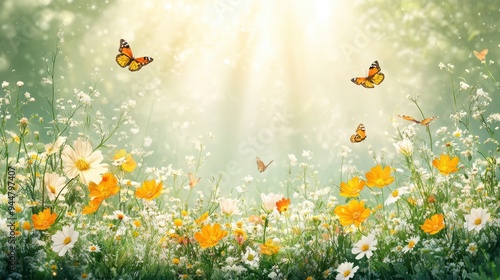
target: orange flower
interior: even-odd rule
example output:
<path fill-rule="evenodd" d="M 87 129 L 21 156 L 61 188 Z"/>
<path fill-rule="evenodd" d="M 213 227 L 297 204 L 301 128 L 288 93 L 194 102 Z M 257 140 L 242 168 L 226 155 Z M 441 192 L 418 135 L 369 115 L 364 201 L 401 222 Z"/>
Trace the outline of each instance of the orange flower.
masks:
<path fill-rule="evenodd" d="M 438 159 L 434 159 L 432 163 L 433 163 L 433 166 L 437 168 L 441 174 L 445 175 L 449 175 L 450 174 L 458 171 L 457 167 L 459 162 L 459 158 L 456 156 L 450 159 L 450 156 L 443 154 L 442 153 L 438 161 Z"/>
<path fill-rule="evenodd" d="M 83 210 L 82 209 L 82 214 L 90 214 L 94 213 L 98 210 L 100 205 L 104 199 L 97 197 L 98 198 L 91 199 L 88 206 L 85 206 Z"/>
<path fill-rule="evenodd" d="M 221 230 L 220 229 L 220 224 L 215 224 L 211 225 L 207 225 L 203 226 L 200 232 L 196 232 L 194 235 L 195 238 L 203 249 L 216 246 L 221 239 L 225 237 L 228 233 L 227 231 Z"/>
<path fill-rule="evenodd" d="M 360 180 L 357 176 L 355 177 L 354 177 L 346 183 L 342 182 L 341 181 L 340 188 L 340 195 L 346 197 L 355 197 L 359 196 L 360 193 L 364 187 L 366 182 L 364 180 Z"/>
<path fill-rule="evenodd" d="M 161 182 L 157 184 L 155 180 L 150 180 L 144 182 L 141 187 L 137 189 L 135 193 L 136 197 L 141 198 L 148 200 L 151 200 L 156 198 L 160 195 L 163 188 L 162 182 Z"/>
<path fill-rule="evenodd" d="M 131 154 L 127 154 L 125 150 L 123 149 L 116 152 L 116 154 L 114 156 L 114 160 L 116 161 L 121 159 L 122 164 L 120 166 L 124 171 L 129 172 L 133 172 L 136 167 L 136 163 L 132 157 Z"/>
<path fill-rule="evenodd" d="M 280 201 L 276 202 L 277 209 L 280 214 L 287 211 L 288 209 L 289 204 L 290 206 L 291 201 L 290 199 L 282 198 Z"/>
<path fill-rule="evenodd" d="M 51 213 L 51 210 L 52 209 L 48 208 L 36 214 L 32 214 L 33 227 L 37 230 L 45 230 L 51 227 L 51 226 L 55 221 L 57 217 L 57 213 Z"/>
<path fill-rule="evenodd" d="M 382 188 L 390 184 L 394 181 L 394 177 L 390 176 L 391 171 L 391 167 L 387 165 L 384 169 L 379 165 L 376 166 L 370 169 L 370 171 L 365 174 L 367 181 L 366 185 L 370 187 L 375 186 L 381 188 Z"/>
<path fill-rule="evenodd" d="M 348 226 L 354 223 L 357 227 L 368 218 L 370 214 L 370 209 L 364 207 L 364 202 L 355 200 L 352 200 L 346 205 L 337 206 L 334 211 L 339 218 L 340 222 L 342 226 Z"/>
<path fill-rule="evenodd" d="M 437 233 L 442 230 L 445 226 L 444 219 L 442 214 L 436 214 L 431 217 L 431 218 L 426 220 L 423 225 L 420 226 L 423 231 L 432 235 L 433 235 Z"/>
<path fill-rule="evenodd" d="M 108 172 L 102 176 L 102 180 L 101 181 L 98 185 L 91 181 L 88 187 L 88 188 L 90 192 L 90 198 L 92 199 L 99 198 L 101 201 L 108 198 L 113 195 L 119 192 L 119 187 L 117 186 L 118 182 L 117 178 L 112 174 L 112 173 Z"/>
<path fill-rule="evenodd" d="M 262 254 L 269 255 L 273 255 L 278 253 L 281 247 L 274 243 L 272 239 L 270 239 L 266 241 L 265 244 L 260 244 L 260 253 Z"/>

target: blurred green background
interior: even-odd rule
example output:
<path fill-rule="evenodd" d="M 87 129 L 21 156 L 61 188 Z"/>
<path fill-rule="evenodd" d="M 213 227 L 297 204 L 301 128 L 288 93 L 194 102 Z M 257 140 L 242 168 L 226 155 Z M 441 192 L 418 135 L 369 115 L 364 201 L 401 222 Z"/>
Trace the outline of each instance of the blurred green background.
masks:
<path fill-rule="evenodd" d="M 171 166 L 188 172 L 183 157 L 194 153 L 193 140 L 202 136 L 210 156 L 199 171 L 202 181 L 222 171 L 224 175 L 223 188 L 226 192 L 243 183 L 242 178 L 249 175 L 258 180 L 259 190 L 281 192 L 278 183 L 287 177 L 288 154 L 295 154 L 300 162 L 308 162 L 301 155 L 304 149 L 312 152 L 311 163 L 317 164 L 321 179 L 333 179 L 338 185 L 341 147 L 346 145 L 353 150 L 347 161 L 365 171 L 373 165 L 369 149 L 377 151 L 385 147 L 393 152 L 392 139 L 385 134 L 393 135 L 392 118 L 398 114 L 408 114 L 420 119 L 419 111 L 405 96 L 417 96 L 425 115 L 441 117 L 431 125 L 431 132 L 441 126 L 451 126 L 449 116 L 453 111 L 449 73 L 437 67 L 440 62 L 454 64 L 454 77 L 462 77 L 472 85 L 478 80 L 484 68 L 471 52 L 489 48 L 487 59 L 495 62 L 490 68 L 494 76 L 500 78 L 498 68 L 500 7 L 497 1 L 396 1 L 380 0 L 358 1 L 261 1 L 239 0 L 183 1 L 82 1 L 50 0 L 28 1 L 4 0 L 0 6 L 0 80 L 15 84 L 19 79 L 25 83 L 23 89 L 39 100 L 26 108 L 26 115 L 36 112 L 50 121 L 39 108 L 47 108 L 45 97 L 51 89 L 40 81 L 47 76 L 45 62 L 63 37 L 62 53 L 58 58 L 56 73 L 57 95 L 69 99 L 75 89 L 86 91 L 89 86 L 96 84 L 101 94 L 92 106 L 111 118 L 115 108 L 128 99 L 137 100 L 138 105 L 134 113 L 135 124 L 124 127 L 123 131 L 132 135 L 127 143 L 116 143 L 119 148 L 141 148 L 146 136 L 154 140 L 146 150 L 155 151 L 146 161 L 147 166 Z M 134 73 L 119 67 L 115 61 L 121 37 L 128 41 L 136 56 L 151 56 L 155 61 Z M 378 60 L 387 78 L 373 90 L 352 84 L 350 78 L 365 75 L 373 60 Z M 348 139 L 360 122 L 365 124 L 369 138 L 359 144 L 351 144 Z M 255 156 L 274 162 L 264 174 L 257 172 Z M 492 93 L 497 89 L 492 81 L 484 81 L 484 91 Z M 498 108 L 499 99 L 493 96 L 494 103 L 490 108 Z M 38 129 L 44 139 L 44 128 L 41 124 Z M 131 127 L 139 130 L 135 135 L 129 131 Z M 423 128 L 418 131 L 425 137 Z"/>

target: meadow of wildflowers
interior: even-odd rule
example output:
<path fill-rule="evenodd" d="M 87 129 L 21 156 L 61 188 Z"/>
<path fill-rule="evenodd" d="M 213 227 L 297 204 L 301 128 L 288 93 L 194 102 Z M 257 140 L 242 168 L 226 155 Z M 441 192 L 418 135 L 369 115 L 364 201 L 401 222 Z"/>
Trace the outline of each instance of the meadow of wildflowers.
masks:
<path fill-rule="evenodd" d="M 392 149 L 395 155 L 389 162 L 380 151 L 371 151 L 372 169 L 359 171 L 355 166 L 342 166 L 341 178 L 332 176 L 328 181 L 320 181 L 318 174 L 328 172 L 317 168 L 312 157 L 306 152 L 300 157 L 289 154 L 288 179 L 282 183 L 286 189 L 281 193 L 263 193 L 255 206 L 248 203 L 245 193 L 252 183 L 249 179 L 235 196 L 226 197 L 220 193 L 220 177 L 202 179 L 210 191 L 208 196 L 197 188 L 200 181 L 196 171 L 203 165 L 207 148 L 204 143 L 196 142 L 194 164 L 186 170 L 148 162 L 147 150 L 124 150 L 125 135 L 119 131 L 133 121 L 130 113 L 137 104 L 132 100 L 124 102 L 114 113 L 115 117 L 107 120 L 93 101 L 100 95 L 98 88 L 90 87 L 86 92 L 78 90 L 68 100 L 57 95 L 57 83 L 50 71 L 45 83 L 50 93 L 38 112 L 25 116 L 23 107 L 36 101 L 28 94 L 22 81 L 3 81 L 0 103 L 0 159 L 3 177 L 0 186 L 1 233 L 0 274 L 1 279 L 258 279 L 391 279 L 395 278 L 442 279 L 492 279 L 500 277 L 500 197 L 499 180 L 500 150 L 497 133 L 500 114 L 487 109 L 493 99 L 499 99 L 498 83 L 492 75 L 484 74 L 479 81 L 457 80 L 452 64 L 441 64 L 443 80 L 451 78 L 450 91 L 445 93 L 453 102 L 454 114 L 437 116 L 448 126 L 436 127 L 432 120 L 412 122 L 393 116 Z M 493 65 L 484 58 L 479 61 L 486 74 Z M 494 93 L 483 90 L 482 83 L 494 83 Z M 343 147 L 342 163 L 350 157 L 350 147 Z M 419 110 L 418 97 L 408 97 Z"/>

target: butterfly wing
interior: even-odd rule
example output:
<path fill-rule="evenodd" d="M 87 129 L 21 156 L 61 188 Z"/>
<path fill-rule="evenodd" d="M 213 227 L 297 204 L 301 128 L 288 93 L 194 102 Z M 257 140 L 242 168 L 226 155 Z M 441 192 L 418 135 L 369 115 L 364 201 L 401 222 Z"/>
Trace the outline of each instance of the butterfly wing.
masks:
<path fill-rule="evenodd" d="M 421 122 L 417 120 L 410 116 L 406 115 L 397 115 L 401 118 L 405 120 L 410 121 L 417 123 L 419 123 Z"/>
<path fill-rule="evenodd" d="M 366 137 L 367 137 L 365 128 L 363 124 L 359 124 L 355 132 L 357 132 L 350 137 L 350 141 L 353 143 L 358 143 L 366 139 Z"/>
<path fill-rule="evenodd" d="M 116 61 L 122 68 L 128 66 L 134 60 L 132 52 L 130 47 L 128 43 L 123 39 L 121 39 L 120 42 L 119 53 L 116 57 Z"/>
<path fill-rule="evenodd" d="M 371 65 L 368 72 L 368 75 L 367 79 L 372 83 L 376 85 L 378 85 L 385 79 L 385 75 L 379 71 L 381 71 L 378 61 L 374 61 Z"/>
<path fill-rule="evenodd" d="M 385 79 L 385 75 L 379 71 L 381 71 L 378 61 L 374 61 L 370 66 L 367 77 L 357 77 L 350 80 L 357 85 L 361 85 L 366 88 L 374 88 L 374 85 L 378 85 Z"/>
<path fill-rule="evenodd" d="M 476 57 L 477 58 L 481 61 L 484 61 L 488 52 L 488 49 L 485 49 L 480 52 L 478 52 L 474 50 L 473 52 Z"/>
<path fill-rule="evenodd" d="M 267 169 L 267 168 L 273 161 L 273 160 L 268 163 L 267 165 L 258 157 L 256 157 L 256 160 L 258 171 L 262 173 L 263 172 Z"/>
<path fill-rule="evenodd" d="M 430 117 L 426 118 L 418 123 L 420 123 L 420 125 L 424 126 L 428 126 L 430 123 L 431 122 L 438 117 L 435 116 L 434 117 Z"/>
<path fill-rule="evenodd" d="M 372 88 L 374 87 L 373 83 L 368 80 L 368 78 L 362 77 L 356 77 L 351 79 L 352 82 L 358 85 L 361 85 L 366 88 Z"/>
<path fill-rule="evenodd" d="M 143 57 L 137 58 L 131 61 L 129 68 L 130 71 L 137 71 L 141 69 L 144 66 L 152 62 L 153 60 L 153 58 L 149 57 L 145 56 L 147 57 Z"/>
<path fill-rule="evenodd" d="M 199 178 L 197 178 L 193 175 L 195 174 L 190 173 L 188 174 L 189 180 L 189 184 L 190 188 L 194 188 L 198 183 L 200 181 L 201 177 Z"/>
<path fill-rule="evenodd" d="M 123 39 L 121 39 L 120 42 L 119 52 L 121 53 L 116 56 L 116 62 L 122 67 L 124 67 L 129 66 L 129 70 L 132 71 L 138 71 L 144 66 L 152 62 L 153 58 L 145 56 L 145 57 L 134 58 L 133 55 L 132 51 L 129 44 Z"/>

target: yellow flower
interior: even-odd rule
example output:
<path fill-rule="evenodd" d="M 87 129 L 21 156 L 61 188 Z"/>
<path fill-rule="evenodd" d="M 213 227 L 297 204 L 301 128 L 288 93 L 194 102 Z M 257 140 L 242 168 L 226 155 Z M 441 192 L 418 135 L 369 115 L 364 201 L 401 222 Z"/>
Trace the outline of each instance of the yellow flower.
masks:
<path fill-rule="evenodd" d="M 346 183 L 342 182 L 341 181 L 340 188 L 340 195 L 346 197 L 355 197 L 359 196 L 360 193 L 364 187 L 366 182 L 364 180 L 360 180 L 357 176 L 355 177 L 354 177 Z"/>
<path fill-rule="evenodd" d="M 375 186 L 381 188 L 382 188 L 390 184 L 394 181 L 394 177 L 390 176 L 391 171 L 391 167 L 387 165 L 384 169 L 379 165 L 376 166 L 370 169 L 370 171 L 365 174 L 367 181 L 366 185 L 370 187 Z"/>
<path fill-rule="evenodd" d="M 280 201 L 276 202 L 277 209 L 280 214 L 281 214 L 287 211 L 288 209 L 289 204 L 290 206 L 291 201 L 290 199 L 282 198 Z"/>
<path fill-rule="evenodd" d="M 432 163 L 433 163 L 433 166 L 437 168 L 441 174 L 445 175 L 449 175 L 450 174 L 458 171 L 457 167 L 459 162 L 459 158 L 456 156 L 450 159 L 450 156 L 443 154 L 442 153 L 438 161 L 438 159 L 434 159 Z"/>
<path fill-rule="evenodd" d="M 31 225 L 28 221 L 24 221 L 23 225 L 23 229 L 27 231 L 30 231 L 31 229 Z"/>
<path fill-rule="evenodd" d="M 118 180 L 112 173 L 108 172 L 102 176 L 102 180 L 101 181 L 98 185 L 91 181 L 88 187 L 88 188 L 90 192 L 90 198 L 93 199 L 97 198 L 101 199 L 101 201 L 108 198 L 113 195 L 119 193 Z"/>
<path fill-rule="evenodd" d="M 203 214 L 197 219 L 195 221 L 196 224 L 199 225 L 205 222 L 207 219 L 209 215 L 209 214 L 210 213 L 206 212 Z"/>
<path fill-rule="evenodd" d="M 181 227 L 183 225 L 183 221 L 180 219 L 175 219 L 174 221 L 174 225 L 177 227 Z"/>
<path fill-rule="evenodd" d="M 444 219 L 442 214 L 436 214 L 431 217 L 431 218 L 426 220 L 423 225 L 420 226 L 423 231 L 432 235 L 433 235 L 437 233 L 442 230 L 445 226 Z"/>
<path fill-rule="evenodd" d="M 346 205 L 337 206 L 334 211 L 339 218 L 340 222 L 342 226 L 348 226 L 352 224 L 358 226 L 368 218 L 370 214 L 370 209 L 364 207 L 364 203 L 362 201 L 352 200 Z"/>
<path fill-rule="evenodd" d="M 126 151 L 127 150 L 122 149 L 115 153 L 114 158 L 115 162 L 119 160 L 120 160 L 121 165 L 120 166 L 124 171 L 129 172 L 133 172 L 136 167 L 136 163 L 132 157 L 131 154 L 127 154 Z"/>
<path fill-rule="evenodd" d="M 157 198 L 161 193 L 163 189 L 163 187 L 162 182 L 161 182 L 157 184 L 155 180 L 150 180 L 144 182 L 141 187 L 137 189 L 135 193 L 136 197 L 141 198 L 148 200 L 151 200 Z"/>
<path fill-rule="evenodd" d="M 281 247 L 274 243 L 272 239 L 270 239 L 266 241 L 265 244 L 260 244 L 260 253 L 266 255 L 273 255 L 278 253 Z"/>
<path fill-rule="evenodd" d="M 51 213 L 51 210 L 52 209 L 48 208 L 36 214 L 33 214 L 32 217 L 33 225 L 36 230 L 45 230 L 51 227 L 51 226 L 55 221 L 57 217 L 57 213 Z"/>
<path fill-rule="evenodd" d="M 220 224 L 215 223 L 217 224 L 203 226 L 200 232 L 196 232 L 194 235 L 195 238 L 203 249 L 216 246 L 222 238 L 224 238 L 228 233 L 228 232 L 220 229 Z"/>

